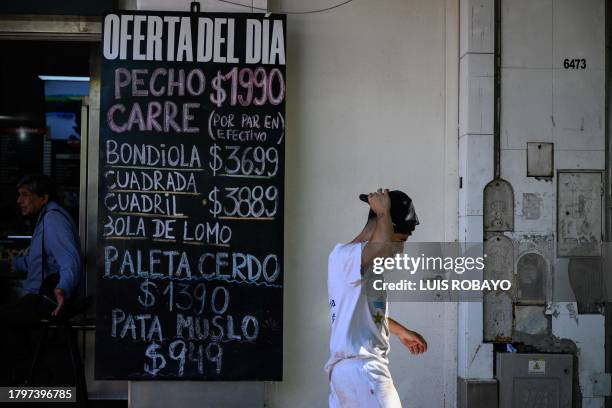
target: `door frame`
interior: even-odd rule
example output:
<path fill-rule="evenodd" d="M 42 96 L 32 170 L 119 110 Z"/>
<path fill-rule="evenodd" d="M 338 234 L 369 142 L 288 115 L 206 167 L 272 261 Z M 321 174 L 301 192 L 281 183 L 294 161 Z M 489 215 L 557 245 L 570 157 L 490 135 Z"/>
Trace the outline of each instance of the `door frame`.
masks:
<path fill-rule="evenodd" d="M 0 41 L 47 41 L 58 42 L 65 41 L 90 43 L 89 63 L 90 67 L 90 89 L 89 96 L 84 98 L 81 113 L 88 120 L 81 123 L 82 140 L 81 138 L 79 196 L 79 226 L 84 264 L 86 292 L 91 296 L 95 291 L 97 253 L 98 195 L 99 155 L 98 151 L 99 137 L 100 69 L 101 58 L 100 51 L 102 25 L 100 17 L 45 15 L 12 15 L 0 14 Z M 86 372 L 90 399 L 113 399 L 126 400 L 128 396 L 127 381 L 94 381 L 93 376 L 93 369 L 86 368 Z M 94 363 L 93 332 L 87 332 L 83 339 L 86 352 L 84 360 L 86 367 Z"/>

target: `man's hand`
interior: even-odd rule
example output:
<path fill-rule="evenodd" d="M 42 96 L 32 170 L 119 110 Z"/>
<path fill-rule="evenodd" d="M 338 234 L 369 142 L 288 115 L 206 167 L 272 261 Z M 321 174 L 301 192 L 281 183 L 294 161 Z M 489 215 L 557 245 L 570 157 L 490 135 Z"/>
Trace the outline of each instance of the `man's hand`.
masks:
<path fill-rule="evenodd" d="M 419 334 L 413 331 L 408 329 L 402 325 L 391 318 L 388 318 L 389 328 L 390 332 L 398 337 L 401 342 L 409 349 L 412 354 L 419 354 L 423 353 L 427 351 L 427 344 L 423 337 Z"/>
<path fill-rule="evenodd" d="M 54 316 L 58 316 L 61 312 L 64 306 L 65 302 L 65 292 L 63 289 L 59 288 L 55 288 L 54 292 L 57 304 L 57 306 L 50 315 Z"/>
<path fill-rule="evenodd" d="M 383 190 L 379 188 L 377 192 L 368 194 L 368 202 L 371 208 L 377 215 L 382 215 L 390 213 L 391 203 L 388 189 Z"/>
<path fill-rule="evenodd" d="M 412 354 L 419 354 L 423 353 L 427 351 L 427 344 L 423 337 L 419 334 L 411 330 L 405 329 L 398 334 L 398 337 L 402 344 L 406 346 Z"/>

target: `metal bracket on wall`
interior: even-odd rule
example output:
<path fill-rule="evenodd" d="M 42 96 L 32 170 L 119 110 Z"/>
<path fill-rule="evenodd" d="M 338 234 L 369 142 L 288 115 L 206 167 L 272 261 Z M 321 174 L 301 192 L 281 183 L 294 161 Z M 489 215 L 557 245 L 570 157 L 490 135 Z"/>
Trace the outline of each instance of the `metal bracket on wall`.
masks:
<path fill-rule="evenodd" d="M 508 292 L 491 292 L 485 293 L 483 300 L 483 337 L 485 342 L 504 342 L 511 341 L 513 316 L 512 301 L 512 291 Z M 484 279 L 497 280 L 507 279 L 514 283 L 514 255 L 515 253 L 514 244 L 510 238 L 500 233 L 491 233 L 485 234 L 484 247 L 484 253 L 486 254 L 484 274 Z"/>
<path fill-rule="evenodd" d="M 501 232 L 514 230 L 514 196 L 513 189 L 509 182 L 500 178 L 496 178 L 486 185 L 483 193 L 484 199 L 484 203 L 483 208 L 484 212 L 483 223 L 483 232 Z"/>

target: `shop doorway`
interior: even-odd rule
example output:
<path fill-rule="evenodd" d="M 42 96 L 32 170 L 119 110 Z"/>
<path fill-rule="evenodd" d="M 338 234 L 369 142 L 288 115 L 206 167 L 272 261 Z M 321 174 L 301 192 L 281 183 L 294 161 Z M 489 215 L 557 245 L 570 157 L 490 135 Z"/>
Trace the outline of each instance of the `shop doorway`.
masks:
<path fill-rule="evenodd" d="M 99 97 L 99 48 L 100 22 L 74 18 L 5 17 L 0 27 L 0 52 L 3 57 L 0 69 L 0 303 L 8 302 L 18 295 L 24 277 L 11 273 L 8 261 L 11 256 L 22 254 L 27 248 L 34 223 L 20 217 L 16 203 L 16 183 L 24 173 L 46 173 L 54 179 L 58 187 L 61 205 L 69 211 L 78 226 L 84 260 L 84 278 L 86 295 L 95 295 L 95 277 L 98 162 L 97 158 Z M 84 363 L 90 400 L 124 401 L 127 397 L 127 381 L 106 382 L 93 380 L 93 363 L 94 331 L 85 330 L 79 333 L 79 345 Z M 54 382 L 72 384 L 70 367 L 66 367 L 63 345 L 57 345 L 57 353 L 50 347 L 47 354 L 51 360 L 44 363 L 44 367 L 64 367 L 55 373 Z M 95 311 L 95 302 L 88 314 L 93 315 Z"/>
<path fill-rule="evenodd" d="M 59 204 L 67 210 L 79 226 L 81 190 L 84 139 L 87 131 L 88 113 L 90 44 L 82 42 L 0 41 L 0 52 L 4 60 L 0 67 L 0 151 L 0 253 L 1 265 L 0 276 L 8 282 L 1 286 L 3 302 L 19 295 L 19 282 L 23 277 L 10 272 L 9 263 L 12 256 L 24 254 L 28 246 L 36 220 L 23 218 L 16 203 L 16 185 L 20 178 L 27 174 L 40 173 L 50 176 L 56 183 Z"/>

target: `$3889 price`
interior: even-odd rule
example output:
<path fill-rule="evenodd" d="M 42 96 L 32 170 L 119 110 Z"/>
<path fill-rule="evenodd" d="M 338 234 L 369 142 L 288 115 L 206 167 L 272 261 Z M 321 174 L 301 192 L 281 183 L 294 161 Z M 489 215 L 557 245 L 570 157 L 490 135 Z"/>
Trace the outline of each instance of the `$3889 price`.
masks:
<path fill-rule="evenodd" d="M 276 215 L 278 204 L 278 188 L 274 186 L 265 187 L 258 185 L 253 187 L 244 186 L 242 187 L 226 187 L 222 189 L 215 187 L 210 191 L 209 196 L 210 212 L 215 218 L 222 216 L 248 218 L 273 217 Z"/>

